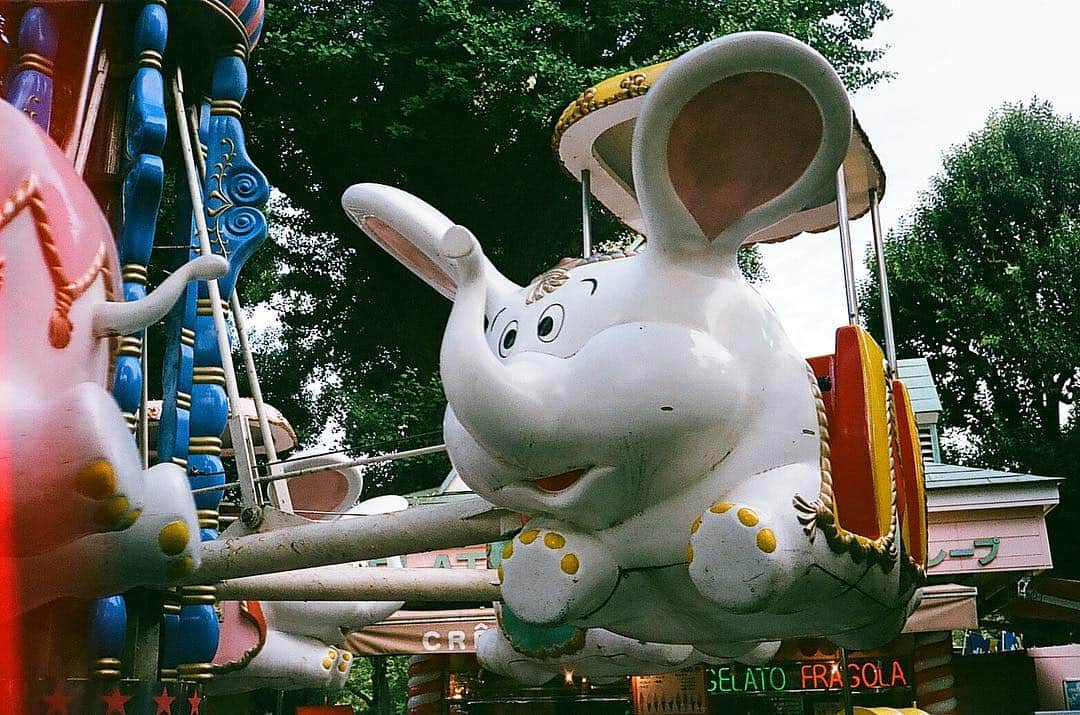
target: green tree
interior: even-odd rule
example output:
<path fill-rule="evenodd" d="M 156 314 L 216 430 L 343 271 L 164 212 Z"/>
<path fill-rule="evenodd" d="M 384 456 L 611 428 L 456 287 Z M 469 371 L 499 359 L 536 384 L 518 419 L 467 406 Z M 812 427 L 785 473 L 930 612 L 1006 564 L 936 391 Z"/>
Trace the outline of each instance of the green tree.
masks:
<path fill-rule="evenodd" d="M 1049 517 L 1055 565 L 1067 572 L 1078 573 L 1073 534 L 1080 480 L 1080 419 L 1071 409 L 1080 387 L 1080 270 L 1080 122 L 1056 114 L 1048 103 L 1035 100 L 1028 104 L 1006 105 L 992 114 L 984 127 L 945 155 L 943 171 L 933 179 L 911 214 L 887 237 L 886 256 L 899 354 L 927 356 L 941 392 L 946 458 L 960 463 L 1066 477 L 1061 506 Z M 880 335 L 880 302 L 876 283 L 868 283 L 862 290 L 862 311 L 872 331 Z"/>
<path fill-rule="evenodd" d="M 274 212 L 273 247 L 262 250 L 246 273 L 247 302 L 268 301 L 282 313 L 281 330 L 262 340 L 260 366 L 270 399 L 284 409 L 305 438 L 313 438 L 329 418 L 340 426 L 352 451 L 407 435 L 439 430 L 443 405 L 437 374 L 438 345 L 449 305 L 369 241 L 343 217 L 338 198 L 349 184 L 366 180 L 394 185 L 416 194 L 475 231 L 496 264 L 511 278 L 523 282 L 579 248 L 579 188 L 561 169 L 549 145 L 556 115 L 587 86 L 617 72 L 667 59 L 716 36 L 747 29 L 782 31 L 811 43 L 832 61 L 851 89 L 871 85 L 886 75 L 872 66 L 882 52 L 863 45 L 889 11 L 881 0 L 675 0 L 483 0 L 276 0 L 267 6 L 266 35 L 254 56 L 247 108 L 250 145 L 258 162 L 284 197 Z M 370 486 L 404 491 L 437 484 L 449 465 L 440 456 L 390 465 L 369 472 Z M 611 217 L 600 215 L 593 227 L 598 241 L 618 239 L 624 232 Z"/>

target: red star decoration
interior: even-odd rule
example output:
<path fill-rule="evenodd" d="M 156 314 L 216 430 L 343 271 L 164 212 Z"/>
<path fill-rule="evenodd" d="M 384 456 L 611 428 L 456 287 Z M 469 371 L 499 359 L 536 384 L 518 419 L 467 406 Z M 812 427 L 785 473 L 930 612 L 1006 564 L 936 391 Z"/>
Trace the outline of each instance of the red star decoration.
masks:
<path fill-rule="evenodd" d="M 157 707 L 154 715 L 171 715 L 172 711 L 172 704 L 177 698 L 170 695 L 165 685 L 161 693 L 161 694 L 152 698 Z"/>
<path fill-rule="evenodd" d="M 200 711 L 200 705 L 203 699 L 197 691 L 192 694 L 192 696 L 187 699 L 190 706 L 189 715 L 199 715 Z"/>
<path fill-rule="evenodd" d="M 126 715 L 126 708 L 125 703 L 134 696 L 124 695 L 120 692 L 118 687 L 114 685 L 114 689 L 109 693 L 100 697 L 107 707 L 104 715 L 111 715 L 114 713 L 117 715 Z"/>
<path fill-rule="evenodd" d="M 43 696 L 43 700 L 47 706 L 46 715 L 69 715 L 69 707 L 71 702 L 75 700 L 75 696 L 66 694 L 63 689 L 63 682 L 56 685 L 53 691 Z"/>

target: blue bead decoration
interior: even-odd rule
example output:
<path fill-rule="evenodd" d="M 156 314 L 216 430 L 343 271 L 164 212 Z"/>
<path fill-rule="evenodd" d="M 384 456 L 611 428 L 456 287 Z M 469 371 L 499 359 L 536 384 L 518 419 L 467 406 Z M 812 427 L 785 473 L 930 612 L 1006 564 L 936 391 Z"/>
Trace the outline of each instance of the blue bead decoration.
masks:
<path fill-rule="evenodd" d="M 105 658 L 117 658 L 123 650 L 127 625 L 127 612 L 123 596 L 112 596 L 97 600 L 93 605 L 88 647 L 90 657 L 94 660 Z"/>
<path fill-rule="evenodd" d="M 52 112 L 54 83 L 53 78 L 58 38 L 55 26 L 45 8 L 36 6 L 26 10 L 21 22 L 18 38 L 20 57 L 14 68 L 6 89 L 6 100 L 28 116 L 43 129 L 48 131 Z"/>

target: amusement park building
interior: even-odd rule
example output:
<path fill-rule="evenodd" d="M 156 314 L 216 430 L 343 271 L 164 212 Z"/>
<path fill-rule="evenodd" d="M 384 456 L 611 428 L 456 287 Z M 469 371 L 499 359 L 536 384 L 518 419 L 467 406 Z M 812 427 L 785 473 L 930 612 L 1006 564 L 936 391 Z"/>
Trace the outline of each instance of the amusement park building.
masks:
<path fill-rule="evenodd" d="M 937 421 L 941 406 L 926 359 L 900 360 L 899 373 L 910 391 L 925 458 L 929 532 L 928 584 L 921 603 L 898 640 L 874 652 L 848 654 L 855 704 L 870 707 L 905 707 L 915 703 L 932 713 L 1028 712 L 1062 708 L 1063 680 L 1080 677 L 1080 661 L 1070 649 L 1023 649 L 1009 634 L 994 640 L 994 653 L 971 653 L 954 646 L 983 619 L 1017 602 L 1020 584 L 1052 567 L 1045 516 L 1058 502 L 1058 479 L 941 463 Z M 488 607 L 445 611 L 401 611 L 385 621 L 350 635 L 344 647 L 359 655 L 412 654 L 417 672 L 439 670 L 443 677 L 425 681 L 429 696 L 440 693 L 447 712 L 490 713 L 636 712 L 698 713 L 836 713 L 841 707 L 838 651 L 823 639 L 787 642 L 767 666 L 699 666 L 681 674 L 633 677 L 613 684 L 593 684 L 569 673 L 540 688 L 525 688 L 478 669 L 474 655 L 476 634 L 496 626 L 495 613 Z M 480 568 L 485 545 L 407 557 L 408 565 L 447 568 Z M 470 494 L 461 480 L 449 479 L 439 489 L 410 497 L 417 504 L 455 500 Z"/>

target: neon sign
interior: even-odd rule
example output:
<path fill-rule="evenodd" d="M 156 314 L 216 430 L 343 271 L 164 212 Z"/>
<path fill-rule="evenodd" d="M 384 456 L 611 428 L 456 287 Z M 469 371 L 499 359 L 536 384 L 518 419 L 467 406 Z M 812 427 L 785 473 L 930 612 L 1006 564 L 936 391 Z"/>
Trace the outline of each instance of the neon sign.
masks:
<path fill-rule="evenodd" d="M 843 686 L 841 665 L 834 661 L 824 661 L 783 666 L 750 666 L 736 665 L 712 667 L 705 667 L 706 691 L 713 694 L 782 692 L 789 690 L 840 690 Z M 849 681 L 852 689 L 877 689 L 909 686 L 906 673 L 899 660 L 853 662 L 848 664 Z"/>

